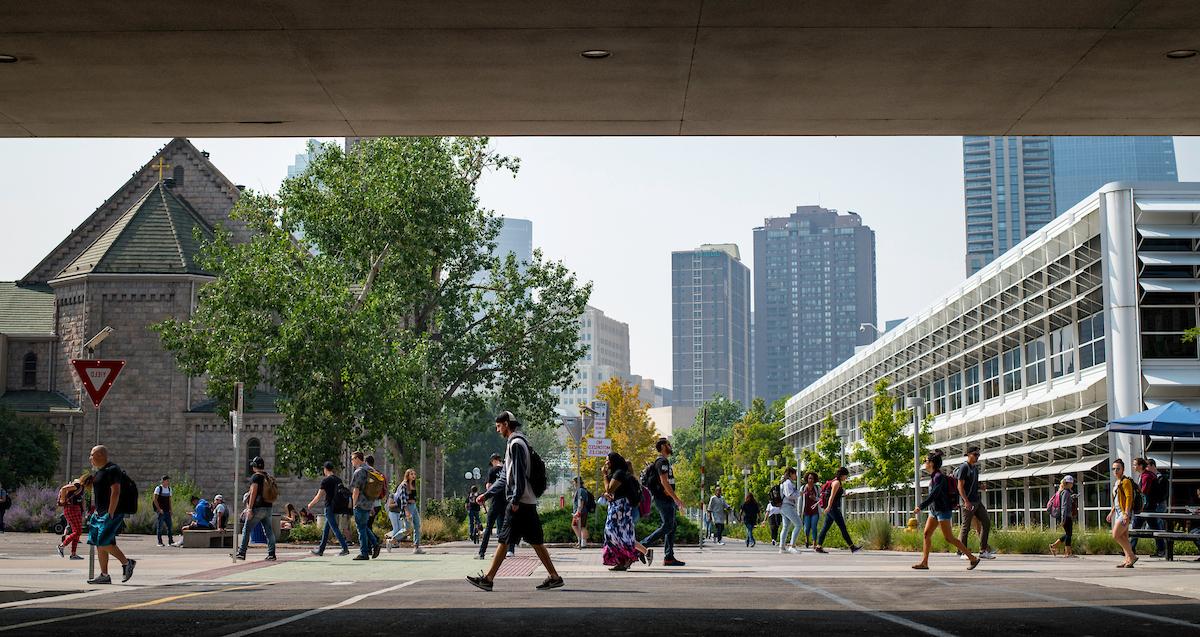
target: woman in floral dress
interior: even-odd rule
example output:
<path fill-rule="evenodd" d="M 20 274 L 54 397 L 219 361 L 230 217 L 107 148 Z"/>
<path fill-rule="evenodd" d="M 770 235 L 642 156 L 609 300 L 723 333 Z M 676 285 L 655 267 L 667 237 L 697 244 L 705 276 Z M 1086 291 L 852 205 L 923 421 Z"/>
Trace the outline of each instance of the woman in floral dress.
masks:
<path fill-rule="evenodd" d="M 605 492 L 609 503 L 604 532 L 603 563 L 615 571 L 626 571 L 632 563 L 638 559 L 634 529 L 633 507 L 632 502 L 640 497 L 640 485 L 637 480 L 631 473 L 627 462 L 619 453 L 609 453 L 604 466 Z M 635 498 L 634 489 L 639 490 Z"/>

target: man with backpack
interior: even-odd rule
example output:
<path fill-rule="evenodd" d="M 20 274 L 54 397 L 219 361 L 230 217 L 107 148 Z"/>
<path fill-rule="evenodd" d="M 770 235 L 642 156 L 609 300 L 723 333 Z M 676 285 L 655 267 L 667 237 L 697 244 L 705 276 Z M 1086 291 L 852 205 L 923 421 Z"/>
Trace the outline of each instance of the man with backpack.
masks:
<path fill-rule="evenodd" d="M 247 501 L 250 512 L 246 516 L 239 547 L 234 556 L 236 560 L 245 560 L 252 530 L 261 522 L 267 540 L 268 554 L 264 561 L 276 561 L 276 546 L 271 516 L 278 489 L 274 478 L 265 471 L 265 461 L 260 457 L 255 456 L 250 463 L 252 474 L 249 480 L 249 489 Z"/>
<path fill-rule="evenodd" d="M 169 475 L 163 475 L 160 484 L 156 486 L 153 493 L 152 504 L 156 514 L 155 526 L 158 546 L 163 547 L 162 537 L 164 526 L 170 546 L 175 546 L 173 535 L 172 507 L 171 506 L 172 494 Z"/>
<path fill-rule="evenodd" d="M 311 551 L 313 555 L 322 556 L 326 547 L 331 533 L 338 541 L 341 547 L 340 556 L 349 555 L 349 548 L 346 540 L 342 533 L 338 522 L 340 516 L 347 513 L 349 498 L 341 479 L 335 473 L 335 465 L 330 461 L 326 461 L 322 468 L 324 476 L 316 493 L 306 508 L 313 509 L 319 500 L 323 498 L 325 503 L 324 514 L 324 524 L 321 540 L 317 548 Z"/>
<path fill-rule="evenodd" d="M 976 445 L 968 448 L 965 455 L 966 460 L 957 467 L 954 474 L 957 484 L 957 492 L 961 505 L 961 528 L 959 537 L 961 544 L 966 545 L 972 525 L 972 520 L 977 519 L 981 525 L 980 534 L 980 551 L 978 557 L 982 559 L 995 559 L 995 555 L 989 544 L 991 520 L 980 493 L 978 460 L 980 456 L 980 449 Z M 967 559 L 966 555 L 960 553 L 960 559 Z"/>
<path fill-rule="evenodd" d="M 109 460 L 108 449 L 99 444 L 90 451 L 90 462 L 97 471 L 93 475 L 93 483 L 95 511 L 89 519 L 88 543 L 94 545 L 99 556 L 100 574 L 86 583 L 94 585 L 112 583 L 108 570 L 110 556 L 115 557 L 122 566 L 122 582 L 126 582 L 132 577 L 136 564 L 135 560 L 127 558 L 117 545 L 117 537 L 126 515 L 136 513 L 137 501 L 136 486 L 119 466 Z"/>
<path fill-rule="evenodd" d="M 667 438 L 659 438 L 655 446 L 660 456 L 642 472 L 641 482 L 650 492 L 661 519 L 661 526 L 642 540 L 641 544 L 647 546 L 661 538 L 664 546 L 663 566 L 684 566 L 685 563 L 676 559 L 674 553 L 676 525 L 676 511 L 684 505 L 674 490 L 675 481 L 669 457 L 672 453 L 672 448 Z"/>
<path fill-rule="evenodd" d="M 484 591 L 492 591 L 494 578 L 506 556 L 508 544 L 517 545 L 523 538 L 531 545 L 548 574 L 547 578 L 537 586 L 537 590 L 548 590 L 562 587 L 564 582 L 557 572 L 544 545 L 543 530 L 537 511 L 537 499 L 546 488 L 545 466 L 524 435 L 519 432 L 521 424 L 510 411 L 503 411 L 495 419 L 496 431 L 507 440 L 504 464 L 505 513 L 498 540 L 497 548 L 488 572 L 466 578 L 471 584 Z"/>
<path fill-rule="evenodd" d="M 575 494 L 573 500 L 572 530 L 576 534 L 579 541 L 578 545 L 581 550 L 586 547 L 588 539 L 587 523 L 590 515 L 595 507 L 595 500 L 593 495 L 581 482 L 580 478 L 576 476 L 573 480 L 575 488 Z"/>
<path fill-rule="evenodd" d="M 358 533 L 360 554 L 352 559 L 358 561 L 364 561 L 379 557 L 381 546 L 378 538 L 371 528 L 374 500 L 382 494 L 374 490 L 382 489 L 382 476 L 366 463 L 364 453 L 356 450 L 351 456 L 351 463 L 354 468 L 351 478 L 351 506 Z"/>
<path fill-rule="evenodd" d="M 1158 513 L 1165 513 L 1167 509 L 1167 479 L 1157 470 L 1156 461 L 1138 457 L 1133 460 L 1134 469 L 1138 474 L 1138 493 L 1134 496 L 1140 500 L 1140 507 L 1135 503 L 1135 513 L 1151 512 Z M 1164 527 L 1164 521 L 1160 518 L 1154 518 L 1135 515 L 1131 528 L 1136 529 L 1141 528 L 1162 531 Z M 1164 539 L 1155 538 L 1155 553 L 1152 557 L 1163 558 L 1166 554 L 1166 544 Z M 1130 543 L 1135 555 L 1139 537 L 1133 536 Z"/>

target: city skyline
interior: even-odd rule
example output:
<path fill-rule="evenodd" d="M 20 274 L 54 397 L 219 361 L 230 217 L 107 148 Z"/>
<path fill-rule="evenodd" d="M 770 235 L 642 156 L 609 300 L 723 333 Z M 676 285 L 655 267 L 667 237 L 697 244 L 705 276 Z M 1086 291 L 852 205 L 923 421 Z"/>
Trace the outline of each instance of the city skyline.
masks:
<path fill-rule="evenodd" d="M 961 284 L 964 253 L 962 145 L 961 137 L 883 138 L 495 138 L 496 150 L 522 158 L 519 178 L 491 174 L 479 185 L 482 203 L 501 215 L 530 219 L 538 228 L 536 246 L 596 284 L 591 304 L 631 326 L 631 370 L 662 383 L 671 377 L 669 252 L 708 243 L 737 243 L 746 262 L 753 260 L 752 229 L 766 217 L 787 214 L 798 205 L 819 204 L 840 210 L 859 210 L 878 236 L 879 321 L 911 315 Z M 152 139 L 0 139 L 0 174 L 9 187 L 0 189 L 0 210 L 11 230 L 0 242 L 0 281 L 23 277 L 31 263 L 56 245 L 166 140 Z M 275 191 L 296 154 L 303 153 L 307 138 L 193 139 L 232 180 L 255 190 Z M 1200 180 L 1200 138 L 1175 138 L 1181 181 Z M 62 168 L 86 157 L 87 170 L 70 172 L 71 188 L 61 188 Z M 55 197 L 44 197 L 46 188 L 55 189 Z"/>

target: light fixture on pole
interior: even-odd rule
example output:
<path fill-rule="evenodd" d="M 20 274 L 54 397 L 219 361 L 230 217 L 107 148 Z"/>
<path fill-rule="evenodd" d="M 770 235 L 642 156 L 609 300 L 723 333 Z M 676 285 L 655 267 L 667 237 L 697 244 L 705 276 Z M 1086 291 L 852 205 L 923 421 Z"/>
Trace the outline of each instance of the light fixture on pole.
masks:
<path fill-rule="evenodd" d="M 745 467 L 742 469 L 742 473 L 744 481 L 744 496 L 749 493 L 748 480 L 751 471 L 749 467 Z"/>
<path fill-rule="evenodd" d="M 83 349 L 87 351 L 89 355 L 94 354 L 94 350 L 115 331 L 111 326 L 106 326 L 92 337 L 83 345 Z"/>
<path fill-rule="evenodd" d="M 770 477 L 772 487 L 775 483 L 775 468 L 777 465 L 776 459 L 768 459 L 766 464 L 770 469 Z"/>
<path fill-rule="evenodd" d="M 905 408 L 912 411 L 913 438 L 914 480 L 914 507 L 921 501 L 920 494 L 920 473 L 921 467 L 920 456 L 920 421 L 925 402 L 919 397 L 915 396 L 905 398 Z"/>

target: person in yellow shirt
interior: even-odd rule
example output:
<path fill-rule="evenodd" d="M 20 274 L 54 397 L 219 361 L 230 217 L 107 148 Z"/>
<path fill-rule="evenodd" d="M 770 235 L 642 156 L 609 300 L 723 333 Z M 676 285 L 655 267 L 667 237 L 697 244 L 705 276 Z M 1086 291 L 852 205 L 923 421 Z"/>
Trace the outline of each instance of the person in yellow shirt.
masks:
<path fill-rule="evenodd" d="M 1136 490 L 1133 482 L 1125 473 L 1125 464 L 1122 459 L 1118 458 L 1113 461 L 1112 468 L 1114 479 L 1114 484 L 1112 496 L 1112 508 L 1107 518 L 1112 525 L 1112 536 L 1122 548 L 1126 560 L 1116 568 L 1133 568 L 1138 559 L 1131 546 L 1129 536 L 1129 530 L 1132 519 L 1134 500 Z"/>

